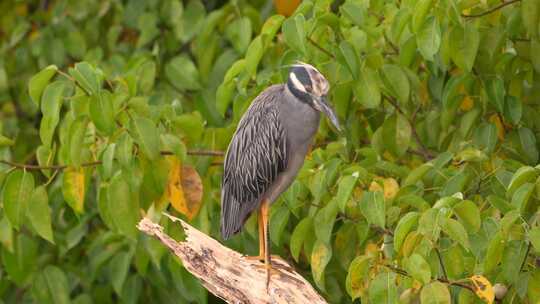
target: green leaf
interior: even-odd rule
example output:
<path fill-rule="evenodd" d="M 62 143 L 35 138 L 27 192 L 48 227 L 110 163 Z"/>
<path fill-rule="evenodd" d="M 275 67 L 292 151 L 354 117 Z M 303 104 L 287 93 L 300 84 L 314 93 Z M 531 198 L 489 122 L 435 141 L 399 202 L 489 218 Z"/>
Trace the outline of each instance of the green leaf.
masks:
<path fill-rule="evenodd" d="M 427 172 L 433 168 L 433 164 L 430 162 L 423 164 L 420 166 L 413 169 L 402 182 L 402 187 L 404 187 L 415 184 L 425 176 Z"/>
<path fill-rule="evenodd" d="M 245 75 L 247 75 L 247 80 L 253 75 L 255 75 L 257 68 L 262 57 L 264 52 L 264 48 L 262 39 L 259 35 L 251 42 L 246 52 L 245 61 Z"/>
<path fill-rule="evenodd" d="M 289 209 L 286 205 L 282 205 L 281 207 L 276 210 L 272 215 L 270 220 L 270 224 L 272 228 L 270 231 L 270 238 L 272 242 L 278 246 L 282 245 L 281 244 L 282 236 L 284 233 L 287 224 L 289 220 L 290 213 Z"/>
<path fill-rule="evenodd" d="M 133 239 L 136 237 L 137 233 L 136 225 L 139 219 L 139 205 L 137 197 L 130 189 L 129 185 L 121 175 L 117 175 L 111 180 L 108 192 L 108 203 L 110 207 L 110 217 L 113 221 L 116 228 L 119 232 Z"/>
<path fill-rule="evenodd" d="M 328 205 L 320 209 L 316 215 L 314 219 L 314 228 L 317 239 L 329 245 L 333 227 L 334 227 L 335 220 L 339 210 L 339 207 L 334 199 Z"/>
<path fill-rule="evenodd" d="M 452 304 L 451 300 L 450 293 L 446 285 L 440 282 L 435 281 L 423 287 L 420 296 L 420 304 Z"/>
<path fill-rule="evenodd" d="M 168 80 L 173 86 L 182 91 L 191 90 L 198 90 L 202 88 L 200 81 L 200 77 L 199 72 L 197 68 L 193 62 L 185 55 L 180 55 L 170 60 L 165 66 L 165 74 Z"/>
<path fill-rule="evenodd" d="M 509 233 L 511 228 L 514 224 L 516 220 L 520 219 L 520 215 L 519 210 L 512 210 L 507 213 L 504 216 L 500 221 L 500 229 L 503 236 L 507 236 Z"/>
<path fill-rule="evenodd" d="M 323 242 L 318 239 L 314 244 L 311 256 L 311 264 L 312 274 L 315 282 L 320 289 L 325 290 L 324 277 L 324 273 L 325 269 L 329 262 L 332 256 L 332 248 Z"/>
<path fill-rule="evenodd" d="M 107 145 L 101 156 L 102 164 L 101 169 L 100 167 L 102 173 L 101 177 L 106 180 L 110 178 L 113 172 L 113 164 L 115 152 L 116 144 L 112 143 L 112 144 Z"/>
<path fill-rule="evenodd" d="M 335 199 L 339 208 L 340 212 L 345 212 L 346 205 L 349 200 L 351 196 L 357 181 L 358 177 L 354 174 L 353 175 L 343 176 L 339 182 L 338 189 L 337 193 L 334 199 Z"/>
<path fill-rule="evenodd" d="M 469 200 L 465 200 L 456 204 L 453 208 L 453 210 L 456 214 L 463 225 L 465 226 L 466 230 L 472 233 L 476 233 L 480 228 L 481 224 L 480 211 L 476 204 Z"/>
<path fill-rule="evenodd" d="M 468 235 L 466 230 L 461 223 L 453 219 L 444 218 L 441 221 L 441 227 L 442 231 L 446 233 L 450 238 L 459 243 L 467 250 L 470 250 L 470 245 Z"/>
<path fill-rule="evenodd" d="M 537 73 L 540 73 L 540 39 L 536 38 L 538 39 L 533 39 L 531 40 L 530 51 L 531 60 L 533 64 L 533 66 Z M 519 100 L 516 101 L 519 102 Z"/>
<path fill-rule="evenodd" d="M 72 123 L 69 132 L 69 155 L 71 162 L 72 166 L 78 167 L 82 164 L 83 160 L 83 154 L 85 146 L 84 143 L 85 135 L 87 131 L 87 126 L 88 122 L 85 117 L 81 116 Z"/>
<path fill-rule="evenodd" d="M 283 36 L 285 41 L 289 47 L 295 51 L 300 54 L 306 54 L 306 46 L 305 19 L 302 14 L 298 14 L 289 18 L 283 22 L 282 27 Z"/>
<path fill-rule="evenodd" d="M 532 183 L 526 183 L 522 185 L 521 185 L 512 196 L 511 205 L 518 210 L 521 210 L 521 212 L 524 212 L 527 206 L 529 200 L 532 195 L 535 188 L 535 185 Z"/>
<path fill-rule="evenodd" d="M 539 253 L 540 253 L 540 226 L 539 228 L 538 226 L 533 228 L 528 231 L 528 238 L 536 252 Z"/>
<path fill-rule="evenodd" d="M 538 25 L 540 21 L 540 3 L 535 0 L 522 0 L 521 7 L 521 15 L 523 22 L 525 28 L 531 37 L 536 38 L 538 35 Z"/>
<path fill-rule="evenodd" d="M 6 137 L 0 134 L 0 147 L 10 146 L 14 145 L 15 142 L 9 138 Z"/>
<path fill-rule="evenodd" d="M 380 272 L 371 282 L 369 288 L 369 297 L 370 303 L 397 303 L 398 301 L 397 288 L 395 280 L 396 280 L 396 274 L 389 272 Z"/>
<path fill-rule="evenodd" d="M 376 80 L 376 76 L 373 70 L 368 67 L 363 67 L 360 72 L 358 81 L 356 81 L 353 87 L 354 91 L 356 95 L 356 99 L 359 103 L 367 108 L 372 109 L 379 107 L 381 99 L 381 94 L 379 86 Z"/>
<path fill-rule="evenodd" d="M 414 10 L 412 21 L 412 28 L 415 33 L 419 31 L 425 23 L 428 13 L 432 6 L 433 0 L 421 0 L 417 2 L 416 3 Z"/>
<path fill-rule="evenodd" d="M 291 255 L 297 263 L 299 261 L 300 253 L 302 249 L 307 236 L 312 230 L 313 222 L 311 217 L 304 217 L 298 224 L 295 228 L 291 236 L 290 241 L 290 247 Z"/>
<path fill-rule="evenodd" d="M 112 99 L 112 95 L 107 91 L 103 91 L 99 93 L 92 95 L 90 99 L 89 106 L 89 111 L 91 120 L 99 131 L 107 135 L 109 135 L 113 132 L 115 127 L 114 116 L 114 112 Z"/>
<path fill-rule="evenodd" d="M 29 204 L 27 210 L 27 215 L 33 227 L 39 235 L 50 242 L 54 244 L 53 234 L 51 222 L 51 211 L 48 204 L 48 197 L 47 192 L 44 186 L 39 187 L 35 188 L 31 195 Z"/>
<path fill-rule="evenodd" d="M 516 267 L 516 265 L 520 265 L 525 257 L 526 252 L 528 246 L 526 242 L 521 240 L 512 240 L 507 243 L 505 247 L 502 259 L 502 276 L 509 284 L 513 284 L 518 283 L 519 274 L 521 270 L 520 267 Z"/>
<path fill-rule="evenodd" d="M 488 100 L 495 108 L 499 113 L 503 113 L 505 105 L 504 104 L 506 92 L 505 91 L 504 83 L 502 79 L 498 77 L 488 81 L 486 88 L 488 96 Z"/>
<path fill-rule="evenodd" d="M 351 43 L 343 39 L 339 45 L 340 54 L 343 58 L 345 62 L 346 66 L 354 79 L 358 79 L 360 67 L 360 64 L 357 53 Z"/>
<path fill-rule="evenodd" d="M 18 230 L 22 223 L 23 218 L 26 212 L 28 202 L 34 188 L 34 179 L 32 174 L 26 171 L 17 170 L 8 175 L 4 185 L 2 200 L 4 208 L 4 212 L 13 227 Z"/>
<path fill-rule="evenodd" d="M 35 104 L 39 106 L 39 105 L 43 91 L 49 82 L 56 73 L 58 69 L 56 65 L 49 65 L 38 73 L 33 76 L 29 81 L 28 88 L 29 94 L 32 100 Z"/>
<path fill-rule="evenodd" d="M 409 96 L 410 88 L 409 81 L 406 75 L 400 67 L 396 65 L 389 64 L 385 64 L 382 68 L 381 72 L 381 77 L 386 88 L 392 96 L 396 97 L 401 103 L 407 103 Z"/>
<path fill-rule="evenodd" d="M 475 23 L 467 22 L 464 27 L 458 26 L 452 27 L 449 38 L 451 41 L 450 47 L 451 51 L 450 55 L 455 64 L 460 68 L 466 72 L 471 72 L 473 66 L 477 55 L 480 42 L 480 35 Z"/>
<path fill-rule="evenodd" d="M 69 69 L 69 73 L 84 90 L 90 95 L 97 94 L 101 90 L 103 79 L 103 75 L 101 71 L 95 68 L 90 64 L 86 62 L 81 62 L 76 64 L 75 63 L 75 67 Z"/>
<path fill-rule="evenodd" d="M 493 152 L 496 146 L 498 139 L 497 134 L 497 130 L 496 126 L 492 123 L 482 123 L 474 132 L 474 142 L 479 148 L 484 150 L 488 153 Z"/>
<path fill-rule="evenodd" d="M 225 35 L 230 42 L 238 53 L 243 54 L 247 48 L 250 42 L 252 33 L 252 29 L 250 19 L 247 17 L 241 17 L 236 19 L 227 26 L 225 30 Z"/>
<path fill-rule="evenodd" d="M 371 258 L 367 256 L 358 256 L 350 263 L 347 274 L 346 281 L 346 289 L 348 293 L 353 301 L 356 299 L 361 297 L 367 289 L 366 279 L 368 278 L 368 273 L 371 265 L 370 264 Z"/>
<path fill-rule="evenodd" d="M 418 254 L 414 253 L 406 259 L 404 265 L 405 269 L 413 278 L 425 284 L 429 283 L 431 279 L 431 270 L 429 265 L 423 257 Z"/>
<path fill-rule="evenodd" d="M 147 157 L 151 160 L 154 160 L 158 158 L 160 154 L 160 148 L 159 133 L 153 121 L 147 118 L 140 116 L 136 116 L 131 120 L 130 127 L 130 132 L 144 154 Z"/>
<path fill-rule="evenodd" d="M 509 211 L 513 209 L 513 207 L 505 200 L 504 199 L 494 195 L 491 195 L 487 197 L 488 202 L 494 207 L 496 208 L 503 213 L 509 212 Z"/>
<path fill-rule="evenodd" d="M 401 247 L 406 237 L 409 233 L 418 223 L 420 216 L 418 212 L 413 211 L 406 214 L 400 219 L 394 231 L 394 249 L 396 252 L 400 252 Z"/>
<path fill-rule="evenodd" d="M 36 276 L 32 285 L 32 293 L 38 303 L 51 304 L 70 304 L 70 299 L 69 294 L 70 290 L 67 277 L 61 269 L 55 266 L 48 265 Z"/>
<path fill-rule="evenodd" d="M 536 138 L 533 132 L 529 128 L 523 127 L 518 131 L 520 143 L 521 145 L 520 149 L 524 156 L 526 160 L 529 164 L 536 164 L 539 158 L 538 151 L 536 144 Z"/>
<path fill-rule="evenodd" d="M 443 217 L 439 209 L 435 208 L 431 208 L 423 212 L 419 219 L 418 226 L 418 232 L 422 234 L 427 238 L 434 242 L 437 242 L 440 232 L 440 223 Z"/>
<path fill-rule="evenodd" d="M 516 125 L 521 121 L 522 113 L 522 104 L 521 100 L 514 96 L 508 95 L 506 96 L 505 105 L 505 110 L 504 114 L 510 122 Z M 540 49 L 538 51 L 540 55 Z"/>
<path fill-rule="evenodd" d="M 50 147 L 52 143 L 52 139 L 54 135 L 54 132 L 59 121 L 59 117 L 60 111 L 63 101 L 63 94 L 65 86 L 63 82 L 56 81 L 46 86 L 43 94 L 41 106 L 41 111 L 43 115 L 40 125 L 40 137 L 42 142 L 45 147 Z"/>
<path fill-rule="evenodd" d="M 531 183 L 535 181 L 538 175 L 538 173 L 536 169 L 530 166 L 523 166 L 518 169 L 514 174 L 511 179 L 506 193 L 508 198 L 512 198 L 517 189 L 527 182 L 531 182 Z"/>
<path fill-rule="evenodd" d="M 112 259 L 110 263 L 109 270 L 109 276 L 115 292 L 120 296 L 122 295 L 123 286 L 128 274 L 130 264 L 132 259 L 132 255 L 130 252 L 122 251 L 115 255 Z"/>
<path fill-rule="evenodd" d="M 266 47 L 267 47 L 270 42 L 272 41 L 280 27 L 281 27 L 283 22 L 285 19 L 285 17 L 281 15 L 274 15 L 266 19 L 266 20 L 262 27 L 260 34 L 263 40 L 265 48 Z"/>
<path fill-rule="evenodd" d="M 484 261 L 484 273 L 491 273 L 499 263 L 501 261 L 505 246 L 505 240 L 500 232 L 493 237 L 489 243 Z"/>
<path fill-rule="evenodd" d="M 383 141 L 387 150 L 397 157 L 401 157 L 405 154 L 409 147 L 411 139 L 412 129 L 408 121 L 403 114 L 398 113 L 388 118 L 384 121 L 382 129 L 382 133 Z"/>
<path fill-rule="evenodd" d="M 381 228 L 385 228 L 385 212 L 386 208 L 384 199 L 382 191 L 370 192 L 372 191 L 367 191 L 363 193 L 362 199 L 360 203 L 360 210 L 364 216 L 370 224 L 375 225 Z"/>
<path fill-rule="evenodd" d="M 441 42 L 441 32 L 439 24 L 437 20 L 434 16 L 430 16 L 427 20 L 419 29 L 416 35 L 416 44 L 418 45 L 418 49 L 424 58 L 429 61 L 433 61 L 434 55 L 438 52 Z"/>
<path fill-rule="evenodd" d="M 535 269 L 529 277 L 527 289 L 527 295 L 529 299 L 532 303 L 537 303 L 540 299 L 540 271 L 539 269 Z"/>

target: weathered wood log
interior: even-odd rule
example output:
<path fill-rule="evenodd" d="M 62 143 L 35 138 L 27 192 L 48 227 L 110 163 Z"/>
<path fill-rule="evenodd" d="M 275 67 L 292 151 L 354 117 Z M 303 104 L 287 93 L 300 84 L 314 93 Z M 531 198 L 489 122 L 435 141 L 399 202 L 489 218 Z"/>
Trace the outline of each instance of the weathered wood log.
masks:
<path fill-rule="evenodd" d="M 186 241 L 178 242 L 163 232 L 163 228 L 159 224 L 153 223 L 149 218 L 143 218 L 138 225 L 139 230 L 160 240 L 172 252 L 181 259 L 185 268 L 201 281 L 206 288 L 215 295 L 230 303 L 307 303 L 312 304 L 327 303 L 306 280 L 281 258 L 273 258 L 272 262 L 273 270 L 267 290 L 266 283 L 266 274 L 263 262 L 248 259 L 243 255 L 224 246 L 215 240 L 191 226 L 184 221 L 175 217 L 167 215 L 171 220 L 180 222 L 186 234 Z"/>

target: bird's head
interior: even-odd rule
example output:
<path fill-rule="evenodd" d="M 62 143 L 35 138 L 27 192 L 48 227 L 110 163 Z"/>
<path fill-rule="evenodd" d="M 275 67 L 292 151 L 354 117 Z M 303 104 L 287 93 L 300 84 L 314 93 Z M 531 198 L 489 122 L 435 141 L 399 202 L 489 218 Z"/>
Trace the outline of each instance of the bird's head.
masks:
<path fill-rule="evenodd" d="M 338 130 L 341 130 L 338 119 L 334 111 L 326 99 L 329 89 L 329 84 L 325 77 L 314 67 L 309 64 L 300 62 L 293 65 L 289 71 L 287 86 L 291 93 L 301 101 L 308 104 L 318 111 L 324 113 Z"/>

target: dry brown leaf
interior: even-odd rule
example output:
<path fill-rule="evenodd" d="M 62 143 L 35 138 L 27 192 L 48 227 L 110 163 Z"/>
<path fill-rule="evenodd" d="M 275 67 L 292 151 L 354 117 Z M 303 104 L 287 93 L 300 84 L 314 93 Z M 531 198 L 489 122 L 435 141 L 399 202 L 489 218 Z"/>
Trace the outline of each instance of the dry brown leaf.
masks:
<path fill-rule="evenodd" d="M 189 166 L 182 166 L 179 159 L 173 156 L 168 158 L 170 165 L 166 194 L 174 209 L 183 214 L 190 220 L 197 214 L 201 206 L 203 190 L 202 182 L 200 177 L 195 169 Z"/>

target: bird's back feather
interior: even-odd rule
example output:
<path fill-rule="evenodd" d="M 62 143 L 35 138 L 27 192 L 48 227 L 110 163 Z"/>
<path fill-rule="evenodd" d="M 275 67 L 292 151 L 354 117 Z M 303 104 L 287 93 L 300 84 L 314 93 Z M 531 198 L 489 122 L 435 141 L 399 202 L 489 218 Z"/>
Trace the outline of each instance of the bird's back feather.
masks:
<path fill-rule="evenodd" d="M 263 196 L 281 172 L 285 170 L 287 162 L 287 141 L 285 132 L 279 118 L 279 107 L 280 98 L 283 98 L 284 85 L 274 85 L 263 92 L 254 100 L 242 118 L 229 146 L 225 157 L 221 199 L 222 203 L 221 214 L 221 233 L 225 240 L 240 231 L 247 218 L 258 206 Z"/>

